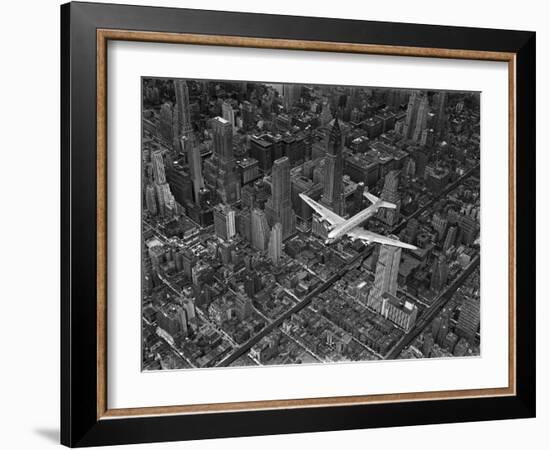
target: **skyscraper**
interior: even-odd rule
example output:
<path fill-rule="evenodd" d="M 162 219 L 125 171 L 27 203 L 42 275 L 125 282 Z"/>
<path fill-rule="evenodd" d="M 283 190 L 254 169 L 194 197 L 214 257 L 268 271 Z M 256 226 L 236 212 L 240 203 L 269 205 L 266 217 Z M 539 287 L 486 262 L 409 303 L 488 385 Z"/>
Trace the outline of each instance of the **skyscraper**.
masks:
<path fill-rule="evenodd" d="M 158 311 L 156 315 L 157 325 L 169 335 L 172 339 L 176 336 L 180 335 L 186 336 L 188 331 L 186 313 L 185 309 L 178 305 L 166 304 L 160 309 Z"/>
<path fill-rule="evenodd" d="M 282 89 L 284 107 L 288 112 L 292 106 L 298 101 L 301 95 L 302 86 L 298 84 L 283 84 Z"/>
<path fill-rule="evenodd" d="M 192 133 L 192 129 L 190 113 L 189 106 L 189 93 L 187 83 L 185 80 L 175 80 L 174 83 L 176 102 L 178 110 L 178 123 L 179 127 L 178 132 L 181 136 L 190 136 Z"/>
<path fill-rule="evenodd" d="M 423 95 L 419 101 L 415 127 L 412 134 L 412 138 L 415 142 L 419 142 L 422 138 L 426 130 L 429 108 L 428 103 L 428 99 L 426 95 Z"/>
<path fill-rule="evenodd" d="M 325 162 L 325 175 L 323 187 L 323 194 L 320 202 L 337 214 L 344 216 L 343 175 L 343 157 L 342 155 L 343 141 L 338 119 L 336 118 L 333 123 L 328 142 L 328 147 Z"/>
<path fill-rule="evenodd" d="M 403 130 L 403 134 L 406 139 L 410 139 L 416 142 L 420 141 L 423 132 L 427 126 L 427 119 L 429 110 L 428 99 L 425 93 L 417 91 L 414 91 L 409 98 L 409 101 Z"/>
<path fill-rule="evenodd" d="M 216 117 L 211 122 L 213 138 L 213 154 L 211 158 L 205 162 L 205 169 L 208 173 L 207 179 L 212 183 L 216 185 L 211 187 L 216 191 L 221 202 L 230 204 L 234 203 L 240 199 L 240 186 L 235 167 L 235 160 L 233 152 L 233 134 L 231 124 L 226 120 L 221 117 Z"/>
<path fill-rule="evenodd" d="M 235 127 L 235 117 L 233 107 L 230 102 L 226 101 L 224 101 L 221 108 L 222 110 L 222 115 L 224 119 L 228 121 L 231 125 L 232 129 L 236 128 Z"/>
<path fill-rule="evenodd" d="M 445 256 L 442 254 L 435 258 L 432 266 L 430 286 L 431 290 L 437 293 L 439 293 L 444 286 L 446 285 L 448 276 L 448 264 Z"/>
<path fill-rule="evenodd" d="M 154 216 L 158 213 L 157 206 L 155 196 L 155 190 L 153 184 L 148 184 L 150 185 L 147 185 L 145 194 L 146 206 L 149 213 L 153 216 Z"/>
<path fill-rule="evenodd" d="M 460 310 L 456 330 L 457 334 L 467 339 L 471 344 L 474 341 L 480 321 L 480 303 L 479 298 L 473 297 L 465 297 Z"/>
<path fill-rule="evenodd" d="M 290 162 L 288 157 L 282 157 L 274 162 L 272 170 L 271 181 L 271 197 L 268 199 L 265 210 L 269 222 L 273 227 L 276 223 L 280 223 L 282 227 L 282 238 L 286 239 L 294 233 L 295 227 L 295 214 L 292 208 L 291 195 Z"/>
<path fill-rule="evenodd" d="M 172 216 L 175 212 L 175 200 L 172 194 L 168 182 L 163 184 L 155 184 L 155 189 L 158 205 L 158 209 L 161 216 Z"/>
<path fill-rule="evenodd" d="M 257 208 L 253 208 L 251 215 L 251 230 L 252 246 L 257 250 L 261 251 L 265 251 L 267 248 L 270 230 L 264 211 Z"/>
<path fill-rule="evenodd" d="M 399 176 L 399 171 L 395 170 L 390 172 L 386 175 L 383 190 L 381 194 L 381 199 L 397 205 L 395 209 L 385 208 L 380 208 L 377 215 L 378 219 L 390 226 L 394 226 L 397 222 L 399 218 L 400 204 L 400 197 L 398 192 Z"/>
<path fill-rule="evenodd" d="M 174 109 L 171 103 L 166 102 L 161 106 L 159 114 L 159 124 L 158 126 L 159 134 L 163 141 L 171 147 L 173 145 L 174 137 L 174 133 L 177 132 L 177 128 L 175 119 L 177 115 L 174 113 Z"/>
<path fill-rule="evenodd" d="M 439 212 L 435 212 L 432 217 L 432 227 L 437 231 L 438 235 L 438 241 L 442 239 L 445 235 L 445 233 L 447 229 L 448 221 L 445 216 L 445 215 Z"/>
<path fill-rule="evenodd" d="M 459 218 L 458 225 L 461 232 L 462 238 L 462 243 L 467 245 L 471 245 L 474 241 L 478 233 L 479 229 L 479 224 L 475 217 L 466 214 L 462 214 Z"/>
<path fill-rule="evenodd" d="M 447 92 L 440 92 L 437 94 L 436 111 L 435 130 L 437 138 L 442 138 L 445 130 L 445 126 L 446 116 L 445 112 L 447 96 Z"/>
<path fill-rule="evenodd" d="M 224 118 L 219 116 L 212 119 L 211 125 L 212 127 L 214 152 L 216 156 L 222 160 L 227 161 L 233 160 L 234 157 L 233 152 L 233 144 L 231 124 Z"/>
<path fill-rule="evenodd" d="M 382 297 L 384 293 L 389 293 L 395 297 L 397 290 L 397 281 L 401 256 L 401 248 L 395 246 L 381 245 L 380 252 L 376 268 L 375 275 L 374 285 L 370 293 L 367 306 L 380 313 L 382 309 L 383 299 Z"/>
<path fill-rule="evenodd" d="M 161 150 L 155 150 L 151 156 L 153 169 L 154 189 L 156 196 L 158 211 L 161 216 L 172 215 L 176 209 L 175 199 L 166 180 L 166 176 L 162 152 Z"/>
<path fill-rule="evenodd" d="M 274 265 L 278 265 L 280 262 L 282 250 L 282 227 L 280 223 L 276 223 L 271 230 L 268 248 L 269 255 L 271 260 Z"/>
<path fill-rule="evenodd" d="M 218 204 L 214 209 L 214 224 L 216 235 L 220 238 L 224 240 L 228 240 L 232 238 L 236 233 L 235 218 L 235 212 L 229 205 L 223 204 Z"/>
<path fill-rule="evenodd" d="M 187 326 L 190 327 L 196 328 L 196 310 L 194 302 L 189 298 L 185 298 L 181 300 L 181 305 L 184 310 L 185 310 L 185 314 L 187 322 Z"/>
<path fill-rule="evenodd" d="M 197 263 L 197 258 L 194 254 L 190 249 L 186 249 L 182 251 L 183 269 L 184 274 L 190 279 L 191 279 L 192 275 L 192 271 L 194 267 Z"/>
<path fill-rule="evenodd" d="M 204 181 L 202 173 L 202 162 L 201 158 L 200 149 L 198 145 L 192 145 L 188 152 L 189 168 L 190 177 L 192 181 L 193 187 L 193 196 L 195 204 L 199 204 L 199 198 L 200 190 L 204 188 Z"/>
<path fill-rule="evenodd" d="M 165 170 L 162 152 L 161 150 L 156 150 L 152 152 L 151 156 L 153 167 L 153 175 L 155 183 L 162 184 L 166 183 L 166 179 Z"/>
<path fill-rule="evenodd" d="M 236 216 L 237 228 L 238 232 L 241 236 L 244 239 L 248 242 L 251 242 L 251 215 L 250 210 L 247 208 L 240 210 L 237 217 Z"/>
<path fill-rule="evenodd" d="M 455 244 L 457 233 L 457 227 L 455 226 L 451 226 L 448 231 L 444 242 L 443 249 L 445 251 L 446 251 L 452 246 Z"/>

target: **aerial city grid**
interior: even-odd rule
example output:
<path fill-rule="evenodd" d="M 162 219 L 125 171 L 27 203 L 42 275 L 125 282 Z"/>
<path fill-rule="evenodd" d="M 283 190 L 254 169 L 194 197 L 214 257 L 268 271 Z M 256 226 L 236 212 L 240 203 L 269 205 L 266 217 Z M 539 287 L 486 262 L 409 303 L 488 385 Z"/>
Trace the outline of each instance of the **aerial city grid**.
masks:
<path fill-rule="evenodd" d="M 480 93 L 382 88 L 234 81 L 146 78 L 142 78 L 142 370 L 181 369 L 480 356 L 480 112 Z"/>

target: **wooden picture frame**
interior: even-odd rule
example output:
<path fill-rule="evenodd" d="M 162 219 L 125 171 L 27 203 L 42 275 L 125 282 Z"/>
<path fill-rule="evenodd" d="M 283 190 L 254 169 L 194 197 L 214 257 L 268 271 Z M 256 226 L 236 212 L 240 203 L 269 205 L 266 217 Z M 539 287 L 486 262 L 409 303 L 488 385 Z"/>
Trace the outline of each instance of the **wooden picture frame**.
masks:
<path fill-rule="evenodd" d="M 62 274 L 61 349 L 61 442 L 69 446 L 84 446 L 316 431 L 529 417 L 535 416 L 535 232 L 535 33 L 529 32 L 359 21 L 85 3 L 71 3 L 61 6 L 61 112 L 62 116 L 61 191 L 62 212 L 61 247 Z M 107 404 L 107 309 L 106 305 L 107 243 L 106 205 L 107 137 L 106 97 L 107 93 L 107 43 L 114 40 L 353 53 L 501 61 L 508 62 L 509 78 L 509 312 L 509 382 L 506 388 L 261 401 L 121 409 L 110 409 Z"/>

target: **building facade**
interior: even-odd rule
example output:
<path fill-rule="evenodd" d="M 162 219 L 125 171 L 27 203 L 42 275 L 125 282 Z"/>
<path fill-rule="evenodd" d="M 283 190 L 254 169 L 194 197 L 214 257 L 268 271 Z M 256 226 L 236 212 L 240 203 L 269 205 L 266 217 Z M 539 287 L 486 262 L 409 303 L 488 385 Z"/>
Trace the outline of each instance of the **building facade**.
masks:
<path fill-rule="evenodd" d="M 390 171 L 385 178 L 383 190 L 381 194 L 381 199 L 396 205 L 396 209 L 384 208 L 379 208 L 377 215 L 378 219 L 390 226 L 394 226 L 399 221 L 400 205 L 400 196 L 398 191 L 399 179 L 399 171 Z"/>
<path fill-rule="evenodd" d="M 367 306 L 379 313 L 382 311 L 383 297 L 383 293 L 389 293 L 395 297 L 397 290 L 397 282 L 402 249 L 398 247 L 386 245 L 381 245 L 378 260 L 376 267 L 374 285 L 370 293 Z"/>
<path fill-rule="evenodd" d="M 342 134 L 337 117 L 333 123 L 329 136 L 327 152 L 325 159 L 325 174 L 323 186 L 323 194 L 320 202 L 337 214 L 342 216 L 346 213 L 344 211 L 343 176 L 343 143 Z"/>
<path fill-rule="evenodd" d="M 251 244 L 256 250 L 263 251 L 267 250 L 267 246 L 269 237 L 270 230 L 266 216 L 264 211 L 260 209 L 256 208 L 251 211 Z"/>
<path fill-rule="evenodd" d="M 271 230 L 269 242 L 268 247 L 269 256 L 272 262 L 276 266 L 280 264 L 282 253 L 282 226 L 280 223 L 276 223 Z"/>
<path fill-rule="evenodd" d="M 295 227 L 296 223 L 295 214 L 292 208 L 291 195 L 290 162 L 288 157 L 282 157 L 274 162 L 272 170 L 271 181 L 271 196 L 268 200 L 265 209 L 268 220 L 271 226 L 280 223 L 282 227 L 282 236 L 284 240 L 291 236 L 295 231 Z"/>
<path fill-rule="evenodd" d="M 226 241 L 231 239 L 235 236 L 236 232 L 235 216 L 235 212 L 229 205 L 223 204 L 217 204 L 213 211 L 214 215 L 214 226 L 216 234 L 218 237 Z"/>

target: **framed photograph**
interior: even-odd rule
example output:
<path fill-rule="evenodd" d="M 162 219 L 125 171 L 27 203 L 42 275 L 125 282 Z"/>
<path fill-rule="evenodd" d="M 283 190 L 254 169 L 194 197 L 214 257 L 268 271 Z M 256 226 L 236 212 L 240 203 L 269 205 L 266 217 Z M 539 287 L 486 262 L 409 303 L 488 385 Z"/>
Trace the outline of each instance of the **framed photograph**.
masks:
<path fill-rule="evenodd" d="M 70 447 L 535 417 L 535 33 L 531 32 L 70 2 L 61 7 L 62 215 L 61 442 Z"/>

